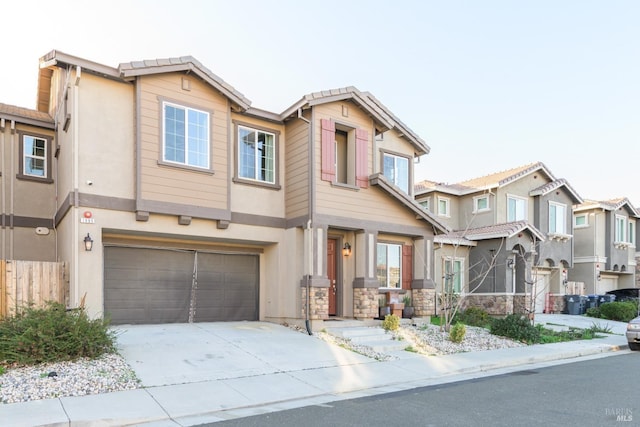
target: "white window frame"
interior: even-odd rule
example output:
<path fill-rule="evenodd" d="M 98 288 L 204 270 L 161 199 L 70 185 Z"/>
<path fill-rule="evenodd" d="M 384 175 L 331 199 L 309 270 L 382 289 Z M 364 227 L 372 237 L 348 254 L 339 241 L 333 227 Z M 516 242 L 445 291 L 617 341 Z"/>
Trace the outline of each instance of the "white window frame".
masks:
<path fill-rule="evenodd" d="M 48 176 L 47 153 L 48 155 L 48 142 L 46 138 L 39 137 L 31 135 L 23 135 L 23 175 L 26 176 L 40 178 L 47 178 Z M 26 139 L 31 139 L 34 144 L 38 141 L 44 143 L 44 152 L 43 156 L 39 156 L 35 154 L 31 153 L 27 153 L 27 146 Z M 31 160 L 41 160 L 43 164 L 42 174 L 28 173 L 29 168 L 28 165 Z"/>
<path fill-rule="evenodd" d="M 636 247 L 636 221 L 634 220 L 629 219 L 628 224 L 628 241 L 631 245 L 632 247 Z"/>
<path fill-rule="evenodd" d="M 385 274 L 384 281 L 381 279 L 380 270 L 378 267 L 376 273 L 380 288 L 401 289 L 402 287 L 402 279 L 403 275 L 402 268 L 402 244 L 378 242 L 376 247 L 377 253 L 377 265 L 379 268 L 380 262 L 380 257 L 384 252 L 385 260 Z M 397 248 L 398 254 L 398 270 L 397 283 L 391 283 L 395 278 L 389 268 L 389 248 L 393 248 Z"/>
<path fill-rule="evenodd" d="M 211 122 L 210 113 L 206 111 L 166 101 L 162 101 L 162 161 L 171 164 L 179 165 L 192 168 L 205 169 L 210 169 L 211 159 Z M 167 107 L 183 110 L 185 114 L 184 133 L 184 161 L 178 161 L 167 158 L 167 122 L 166 111 Z M 206 118 L 206 129 L 204 133 L 206 136 L 206 153 L 197 153 L 196 159 L 191 158 L 192 147 L 190 147 L 193 138 L 189 134 L 189 111 L 204 115 Z M 206 165 L 199 164 L 199 160 L 204 158 L 206 159 Z"/>
<path fill-rule="evenodd" d="M 426 211 L 430 211 L 430 199 L 425 199 L 419 202 L 419 203 Z"/>
<path fill-rule="evenodd" d="M 438 216 L 449 217 L 450 217 L 450 208 L 451 202 L 449 198 L 442 197 L 438 196 L 437 199 L 437 212 Z M 445 207 L 444 212 L 441 212 L 441 210 L 440 206 L 441 202 L 443 202 Z"/>
<path fill-rule="evenodd" d="M 549 233 L 556 234 L 567 235 L 567 206 L 564 204 L 552 201 L 549 201 Z M 562 218 L 558 218 L 558 209 L 562 210 Z M 552 221 L 552 210 L 556 211 L 555 212 L 555 221 Z M 560 229 L 557 228 L 560 227 Z"/>
<path fill-rule="evenodd" d="M 238 162 L 237 166 L 238 170 L 238 178 L 245 180 L 249 180 L 264 183 L 275 184 L 276 174 L 276 137 L 275 133 L 242 125 L 237 125 L 238 157 Z M 243 152 L 242 148 L 243 141 L 241 137 L 241 131 L 243 130 L 255 133 L 257 139 L 254 143 L 253 151 L 254 157 L 253 156 L 254 163 L 253 165 L 254 177 L 243 176 Z M 271 146 L 270 150 L 271 154 L 271 159 L 267 159 L 270 163 L 268 167 L 271 174 L 271 180 L 265 179 L 261 179 L 262 165 L 261 167 L 263 155 L 261 156 L 259 148 L 259 134 L 263 134 L 271 137 Z M 269 150 L 265 145 L 265 153 Z"/>
<path fill-rule="evenodd" d="M 483 212 L 490 211 L 490 200 L 488 195 L 483 195 L 481 196 L 475 196 L 473 199 L 473 213 L 479 213 Z M 486 207 L 484 208 L 479 208 L 478 205 L 481 200 L 486 200 Z"/>
<path fill-rule="evenodd" d="M 407 157 L 389 153 L 383 151 L 383 174 L 387 179 L 406 193 L 409 194 L 409 185 L 411 170 L 410 172 L 411 163 Z M 386 164 L 387 164 L 385 160 L 389 158 L 393 160 L 392 177 L 387 173 Z M 404 174 L 400 174 L 399 161 L 401 160 L 406 162 L 406 176 L 401 176 Z"/>
<path fill-rule="evenodd" d="M 588 215 L 588 214 L 584 213 L 586 214 L 575 214 L 574 217 L 574 228 L 585 228 L 589 226 Z M 577 218 L 580 218 L 578 217 L 583 217 L 585 220 L 584 224 L 577 224 Z"/>
<path fill-rule="evenodd" d="M 506 211 L 507 222 L 523 221 L 528 219 L 528 199 L 519 196 L 511 195 L 507 195 L 507 207 L 506 205 L 507 213 Z M 509 216 L 509 210 L 510 212 L 509 205 L 511 200 L 516 201 L 516 207 L 515 218 L 511 219 Z M 523 218 L 518 218 L 517 205 L 518 201 L 523 203 Z"/>
<path fill-rule="evenodd" d="M 615 234 L 614 243 L 626 243 L 627 241 L 627 217 L 622 215 L 615 215 Z"/>
<path fill-rule="evenodd" d="M 449 280 L 449 274 L 453 274 L 452 281 L 453 279 L 453 292 L 459 294 L 464 293 L 465 284 L 464 281 L 465 258 L 447 256 L 449 257 L 443 257 L 443 291 L 447 291 L 447 280 Z M 455 264 L 459 264 L 459 270 L 457 273 L 455 270 Z M 457 288 L 456 290 L 456 273 L 458 281 Z M 453 273 L 449 273 L 451 267 L 453 269 Z"/>

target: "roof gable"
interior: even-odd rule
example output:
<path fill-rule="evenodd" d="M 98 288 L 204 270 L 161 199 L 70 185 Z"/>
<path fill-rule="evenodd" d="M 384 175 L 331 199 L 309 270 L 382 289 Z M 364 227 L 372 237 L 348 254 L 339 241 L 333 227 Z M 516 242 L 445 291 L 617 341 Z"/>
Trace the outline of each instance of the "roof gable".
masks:
<path fill-rule="evenodd" d="M 530 196 L 540 196 L 546 195 L 552 192 L 557 190 L 562 189 L 567 193 L 574 203 L 582 203 L 583 200 L 577 193 L 568 183 L 564 178 L 562 178 L 548 183 L 530 191 Z"/>
<path fill-rule="evenodd" d="M 607 211 L 615 211 L 619 209 L 623 208 L 631 215 L 635 217 L 640 217 L 640 213 L 631 203 L 627 197 L 623 197 L 602 201 L 586 200 L 582 203 L 578 205 L 574 208 L 574 212 L 579 212 L 594 209 L 601 209 Z"/>

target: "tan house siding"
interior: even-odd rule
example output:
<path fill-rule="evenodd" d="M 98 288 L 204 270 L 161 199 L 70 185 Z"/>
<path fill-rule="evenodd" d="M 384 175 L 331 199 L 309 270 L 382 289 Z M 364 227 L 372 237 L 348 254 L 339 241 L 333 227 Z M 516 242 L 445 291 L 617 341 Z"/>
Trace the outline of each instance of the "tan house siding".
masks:
<path fill-rule="evenodd" d="M 227 197 L 229 149 L 229 106 L 226 98 L 194 78 L 190 78 L 190 91 L 183 90 L 183 75 L 173 73 L 142 77 L 138 80 L 140 99 L 140 132 L 141 148 L 140 153 L 141 199 L 152 201 L 186 205 L 193 205 L 206 208 L 227 209 Z M 162 104 L 164 100 L 210 112 L 210 155 L 212 171 L 187 169 L 177 166 L 158 164 L 162 156 Z"/>
<path fill-rule="evenodd" d="M 284 168 L 286 172 L 284 181 L 285 187 L 286 218 L 293 218 L 303 216 L 308 214 L 309 202 L 309 151 L 308 147 L 309 139 L 309 131 L 308 124 L 302 120 L 297 119 L 287 122 L 286 131 L 286 142 L 281 145 L 285 154 Z"/>

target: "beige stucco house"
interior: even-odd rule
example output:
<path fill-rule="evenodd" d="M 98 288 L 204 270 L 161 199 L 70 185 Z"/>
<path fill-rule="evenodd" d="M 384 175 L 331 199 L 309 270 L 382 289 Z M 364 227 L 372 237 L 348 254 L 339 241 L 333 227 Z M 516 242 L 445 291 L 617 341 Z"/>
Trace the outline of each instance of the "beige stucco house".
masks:
<path fill-rule="evenodd" d="M 413 200 L 413 160 L 430 152 L 426 143 L 369 93 L 350 87 L 306 95 L 279 114 L 258 109 L 241 93 L 192 57 L 161 59 L 106 66 L 54 50 L 40 59 L 37 110 L 48 122 L 47 162 L 51 162 L 55 197 L 44 210 L 54 219 L 56 259 L 69 262 L 70 307 L 84 301 L 92 316 L 108 315 L 115 324 L 247 320 L 302 323 L 314 328 L 333 316 L 364 319 L 377 317 L 379 298 L 388 291 L 412 293 L 417 315 L 434 314 L 433 236 L 449 229 Z"/>

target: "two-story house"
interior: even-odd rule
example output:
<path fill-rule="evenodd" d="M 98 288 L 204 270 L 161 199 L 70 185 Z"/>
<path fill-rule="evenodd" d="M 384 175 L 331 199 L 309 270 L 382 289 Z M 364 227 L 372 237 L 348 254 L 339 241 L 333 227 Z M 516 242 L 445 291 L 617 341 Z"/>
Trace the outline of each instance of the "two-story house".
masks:
<path fill-rule="evenodd" d="M 516 312 L 541 312 L 548 309 L 548 295 L 562 292 L 567 279 L 566 270 L 572 267 L 573 251 L 573 238 L 572 205 L 583 201 L 573 188 L 563 179 L 557 179 L 543 163 L 538 162 L 454 184 L 445 184 L 428 181 L 416 183 L 416 200 L 454 231 L 436 237 L 436 274 L 438 289 L 450 290 L 464 295 L 464 306 L 479 306 L 494 314 L 506 314 Z"/>
<path fill-rule="evenodd" d="M 249 99 L 192 57 L 185 57 L 125 63 L 113 68 L 54 50 L 40 59 L 37 109 L 55 119 L 54 150 L 47 151 L 45 160 L 57 163 L 55 217 L 58 259 L 69 261 L 70 305 L 75 307 L 83 300 L 92 315 L 108 315 L 114 324 L 246 320 L 302 322 L 312 327 L 330 317 L 371 318 L 378 316 L 379 297 L 389 290 L 412 293 L 418 315 L 432 314 L 434 297 L 433 262 L 434 236 L 449 229 L 419 206 L 413 198 L 413 159 L 429 153 L 429 146 L 370 94 L 350 87 L 306 95 L 279 114 L 251 107 Z"/>
<path fill-rule="evenodd" d="M 636 243 L 638 236 L 636 224 L 640 214 L 627 198 L 620 198 L 612 200 L 600 201 L 586 200 L 582 203 L 575 205 L 573 213 L 575 248 L 574 268 L 569 271 L 569 280 L 584 282 L 586 287 L 586 293 L 600 295 L 610 290 L 635 287 L 636 257 Z"/>

